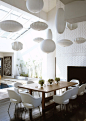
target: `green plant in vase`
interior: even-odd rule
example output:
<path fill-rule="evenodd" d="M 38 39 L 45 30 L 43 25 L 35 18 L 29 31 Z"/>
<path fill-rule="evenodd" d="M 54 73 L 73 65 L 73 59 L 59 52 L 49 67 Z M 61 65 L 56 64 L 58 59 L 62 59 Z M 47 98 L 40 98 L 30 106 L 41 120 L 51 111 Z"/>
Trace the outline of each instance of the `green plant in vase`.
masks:
<path fill-rule="evenodd" d="M 58 84 L 58 83 L 60 80 L 59 76 L 58 79 L 56 76 L 55 80 L 57 84 Z"/>
<path fill-rule="evenodd" d="M 41 86 L 42 87 L 44 83 L 44 80 L 39 80 L 39 83 Z"/>
<path fill-rule="evenodd" d="M 50 84 L 51 85 L 54 80 L 52 79 L 48 79 L 48 81 Z"/>

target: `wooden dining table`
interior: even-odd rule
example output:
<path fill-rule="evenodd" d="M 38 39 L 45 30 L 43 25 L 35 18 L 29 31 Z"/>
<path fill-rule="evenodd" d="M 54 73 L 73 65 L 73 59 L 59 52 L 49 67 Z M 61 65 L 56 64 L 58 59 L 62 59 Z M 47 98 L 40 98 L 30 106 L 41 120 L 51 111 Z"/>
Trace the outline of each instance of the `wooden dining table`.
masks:
<path fill-rule="evenodd" d="M 21 88 L 29 90 L 29 92 L 32 96 L 32 91 L 35 91 L 42 92 L 42 114 L 45 114 L 45 112 L 52 108 L 54 105 L 55 107 L 55 103 L 54 102 L 46 106 L 45 105 L 46 101 L 53 99 L 53 96 L 45 97 L 45 93 L 48 93 L 54 91 L 54 95 L 56 95 L 56 90 L 59 90 L 63 88 L 67 88 L 65 89 L 67 90 L 69 86 L 74 86 L 72 85 L 78 84 L 73 82 L 60 81 L 57 85 L 55 82 L 51 85 L 46 85 L 42 87 L 38 86 L 40 85 L 36 83 L 24 85 L 18 86 L 18 88 Z M 30 115 L 32 115 L 31 113 Z"/>

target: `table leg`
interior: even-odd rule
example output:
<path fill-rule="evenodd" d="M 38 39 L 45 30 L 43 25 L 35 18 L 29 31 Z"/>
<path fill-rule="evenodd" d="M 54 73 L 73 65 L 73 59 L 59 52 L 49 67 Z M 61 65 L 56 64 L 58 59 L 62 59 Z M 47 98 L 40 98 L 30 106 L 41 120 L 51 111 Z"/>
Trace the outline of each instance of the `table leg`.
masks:
<path fill-rule="evenodd" d="M 29 91 L 32 96 L 32 90 L 29 90 Z"/>
<path fill-rule="evenodd" d="M 56 95 L 56 89 L 54 92 L 54 95 Z"/>
<path fill-rule="evenodd" d="M 56 89 L 54 92 L 54 95 L 56 95 Z M 54 109 L 56 109 L 56 105 L 55 104 Z"/>
<path fill-rule="evenodd" d="M 68 90 L 68 87 L 66 87 L 66 90 Z"/>
<path fill-rule="evenodd" d="M 32 109 L 29 109 L 29 112 L 30 120 L 32 120 Z M 32 96 L 32 90 L 29 90 L 29 91 Z"/>
<path fill-rule="evenodd" d="M 45 113 L 44 108 L 45 110 L 45 92 L 42 92 L 42 112 L 43 116 Z"/>

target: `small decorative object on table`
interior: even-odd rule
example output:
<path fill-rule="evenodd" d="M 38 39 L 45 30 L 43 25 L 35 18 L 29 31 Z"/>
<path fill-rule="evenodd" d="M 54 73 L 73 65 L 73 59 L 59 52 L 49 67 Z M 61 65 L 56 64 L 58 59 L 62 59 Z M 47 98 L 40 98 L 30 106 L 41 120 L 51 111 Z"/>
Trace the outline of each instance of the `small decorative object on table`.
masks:
<path fill-rule="evenodd" d="M 57 84 L 58 84 L 58 83 L 60 80 L 59 76 L 58 79 L 56 76 L 55 80 Z"/>
<path fill-rule="evenodd" d="M 39 80 L 39 85 L 40 83 L 41 87 L 43 87 L 44 81 L 45 80 Z"/>
<path fill-rule="evenodd" d="M 48 81 L 50 84 L 51 85 L 53 84 L 51 83 L 55 80 L 52 79 L 48 79 Z"/>

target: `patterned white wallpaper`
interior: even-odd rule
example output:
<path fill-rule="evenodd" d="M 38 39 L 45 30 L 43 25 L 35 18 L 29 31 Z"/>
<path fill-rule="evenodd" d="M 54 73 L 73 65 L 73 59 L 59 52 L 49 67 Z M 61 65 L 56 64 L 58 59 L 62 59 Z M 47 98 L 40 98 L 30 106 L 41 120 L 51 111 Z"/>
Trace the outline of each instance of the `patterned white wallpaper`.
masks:
<path fill-rule="evenodd" d="M 57 38 L 56 42 L 57 41 L 64 38 L 73 41 L 73 44 L 71 46 L 67 47 L 62 47 L 57 44 L 55 45 L 57 46 L 56 49 L 56 53 L 57 61 L 56 65 L 57 67 L 57 71 L 56 75 L 61 77 L 62 78 L 67 78 L 67 66 L 86 66 L 86 42 L 82 44 L 78 44 L 74 43 L 74 39 L 77 37 L 81 37 L 86 38 L 86 22 L 80 22 L 82 23 L 78 23 L 78 28 L 76 30 L 72 30 L 72 31 L 67 28 L 66 28 L 64 33 L 62 35 L 58 36 L 56 36 Z M 58 70 L 59 67 L 59 72 Z"/>
<path fill-rule="evenodd" d="M 86 38 L 86 22 L 82 22 L 78 23 L 78 28 L 74 30 L 70 30 L 67 28 L 66 28 L 64 33 L 62 34 L 58 34 L 55 27 L 55 20 L 56 8 L 53 9 L 53 10 L 48 13 L 48 20 L 49 26 L 51 29 L 53 33 L 53 39 L 56 43 L 56 60 L 57 58 L 56 63 L 56 76 L 62 78 L 66 79 L 67 77 L 67 66 L 86 66 L 86 42 L 82 44 L 78 44 L 74 43 L 74 39 L 77 37 L 81 37 Z M 57 41 L 62 39 L 68 39 L 72 41 L 73 41 L 73 45 L 72 45 L 68 47 L 62 47 L 57 44 Z M 50 62 L 52 63 L 52 68 L 54 64 L 54 63 Z M 52 59 L 52 56 L 51 57 Z M 54 56 L 53 57 L 54 59 Z"/>

